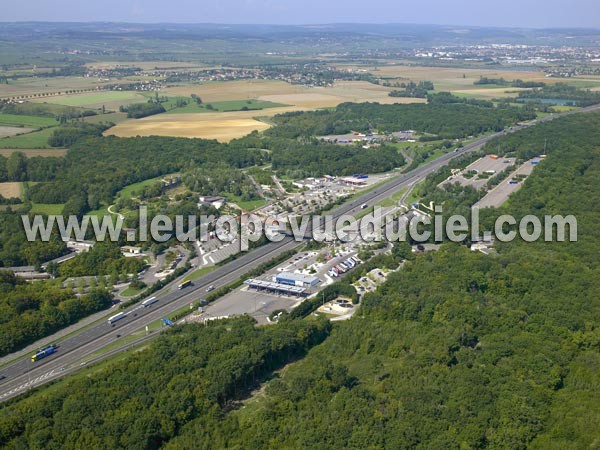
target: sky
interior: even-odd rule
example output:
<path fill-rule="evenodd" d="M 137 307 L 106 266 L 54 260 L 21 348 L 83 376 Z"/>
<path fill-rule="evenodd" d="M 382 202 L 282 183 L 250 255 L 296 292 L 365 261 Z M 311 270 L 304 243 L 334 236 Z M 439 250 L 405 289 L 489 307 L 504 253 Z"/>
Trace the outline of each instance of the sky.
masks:
<path fill-rule="evenodd" d="M 323 0 L 195 0 L 107 0 L 97 1 L 75 0 L 29 0 L 17 2 L 13 0 L 0 0 L 0 21 L 47 21 L 84 22 L 92 21 L 164 23 L 283 24 L 370 23 L 400 23 L 541 28 L 546 27 L 600 27 L 600 7 L 597 0 L 505 0 L 492 2 L 484 0 Z"/>

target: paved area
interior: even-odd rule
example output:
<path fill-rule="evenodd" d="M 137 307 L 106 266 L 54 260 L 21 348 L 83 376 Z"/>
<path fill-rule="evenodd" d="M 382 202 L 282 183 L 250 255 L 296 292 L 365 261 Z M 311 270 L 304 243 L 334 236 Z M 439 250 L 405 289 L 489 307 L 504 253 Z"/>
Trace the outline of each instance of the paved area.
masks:
<path fill-rule="evenodd" d="M 507 167 L 515 164 L 515 158 L 505 158 L 503 157 L 497 158 L 487 155 L 472 163 L 463 170 L 452 175 L 447 179 L 438 185 L 439 186 L 449 183 L 459 183 L 464 186 L 471 186 L 477 189 L 483 188 L 489 179 L 495 175 L 505 170 Z"/>
<path fill-rule="evenodd" d="M 535 167 L 541 160 L 541 158 L 533 158 L 522 165 L 494 188 L 490 191 L 478 202 L 474 206 L 479 208 L 498 207 L 504 203 L 512 193 L 520 189 L 526 177 L 530 175 Z"/>

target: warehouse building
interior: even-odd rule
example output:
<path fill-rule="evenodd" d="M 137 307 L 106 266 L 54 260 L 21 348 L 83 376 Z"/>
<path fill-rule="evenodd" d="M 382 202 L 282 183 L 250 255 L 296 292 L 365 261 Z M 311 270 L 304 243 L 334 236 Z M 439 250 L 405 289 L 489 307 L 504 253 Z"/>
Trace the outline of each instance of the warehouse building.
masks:
<path fill-rule="evenodd" d="M 273 277 L 273 281 L 280 284 L 303 287 L 308 288 L 315 286 L 321 282 L 319 278 L 312 276 L 310 276 L 288 272 L 281 272 Z"/>

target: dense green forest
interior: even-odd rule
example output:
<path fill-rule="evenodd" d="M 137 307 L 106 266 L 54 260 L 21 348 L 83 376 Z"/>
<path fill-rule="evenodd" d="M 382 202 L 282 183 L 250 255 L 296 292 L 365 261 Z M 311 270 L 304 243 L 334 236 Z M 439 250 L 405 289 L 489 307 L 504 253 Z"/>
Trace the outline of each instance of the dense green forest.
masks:
<path fill-rule="evenodd" d="M 534 114 L 519 108 L 503 105 L 495 108 L 490 102 L 485 102 L 485 106 L 470 103 L 464 99 L 443 103 L 438 101 L 430 104 L 396 104 L 384 105 L 376 103 L 343 103 L 334 110 L 328 110 L 308 112 L 292 112 L 275 116 L 274 120 L 277 126 L 267 131 L 267 135 L 282 137 L 295 137 L 309 135 L 321 135 L 342 134 L 354 131 L 378 130 L 382 132 L 392 132 L 410 129 L 423 133 L 428 133 L 449 139 L 462 138 L 492 130 L 498 131 L 516 122 L 534 118 Z"/>
<path fill-rule="evenodd" d="M 154 449 L 177 435 L 185 424 L 195 419 L 208 423 L 213 423 L 263 378 L 290 361 L 303 356 L 310 348 L 324 340 L 330 331 L 330 324 L 325 320 L 307 322 L 297 321 L 280 326 L 257 328 L 250 318 L 240 318 L 223 322 L 211 322 L 208 326 L 196 325 L 175 328 L 159 339 L 150 348 L 138 353 L 124 361 L 112 364 L 102 371 L 65 384 L 47 394 L 5 408 L 0 418 L 0 445 L 4 448 L 34 448 L 43 449 L 91 448 Z M 191 448 L 219 448 L 205 441 L 194 444 Z"/>
<path fill-rule="evenodd" d="M 578 243 L 525 243 L 519 240 L 498 246 L 499 256 L 487 256 L 454 244 L 446 244 L 438 251 L 415 256 L 374 293 L 364 295 L 361 308 L 353 319 L 329 327 L 313 317 L 284 321 L 274 327 L 256 328 L 248 318 L 208 325 L 176 327 L 145 350 L 92 375 L 76 378 L 49 391 L 41 391 L 6 407 L 0 420 L 0 444 L 8 448 L 150 448 L 188 449 L 240 448 L 503 449 L 594 448 L 600 440 L 600 337 L 600 262 L 600 203 L 596 200 L 600 177 L 600 114 L 570 116 L 525 130 L 490 144 L 519 154 L 538 153 L 547 139 L 547 156 L 507 205 L 488 214 L 576 214 L 578 221 Z M 248 398 L 239 403 L 267 374 L 272 376 Z M 395 263 L 394 258 L 408 256 L 403 245 L 387 264 Z M 297 360 L 274 375 L 272 371 L 293 360 Z"/>
<path fill-rule="evenodd" d="M 0 357 L 8 354 L 76 322 L 80 319 L 110 306 L 112 301 L 110 294 L 104 290 L 95 289 L 86 294 L 78 296 L 71 289 L 65 289 L 56 282 L 25 283 L 11 272 L 0 270 Z"/>
<path fill-rule="evenodd" d="M 301 178 L 307 176 L 338 175 L 350 175 L 354 173 L 372 173 L 385 172 L 404 165 L 405 160 L 395 147 L 388 146 L 374 147 L 367 149 L 357 146 L 343 146 L 328 144 L 315 143 L 306 145 L 292 144 L 283 149 L 274 152 L 272 158 L 272 168 L 279 173 L 288 177 Z"/>

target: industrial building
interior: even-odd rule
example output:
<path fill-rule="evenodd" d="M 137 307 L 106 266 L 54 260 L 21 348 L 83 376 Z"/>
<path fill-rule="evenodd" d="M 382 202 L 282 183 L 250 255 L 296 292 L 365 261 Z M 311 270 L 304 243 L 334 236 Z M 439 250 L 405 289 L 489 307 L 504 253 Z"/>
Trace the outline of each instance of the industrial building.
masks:
<path fill-rule="evenodd" d="M 244 282 L 249 288 L 254 289 L 258 291 L 263 291 L 275 294 L 282 295 L 287 295 L 301 297 L 305 297 L 309 295 L 306 288 L 298 286 L 273 282 L 266 281 L 257 279 L 249 279 Z"/>
<path fill-rule="evenodd" d="M 273 277 L 273 281 L 277 283 L 294 286 L 309 288 L 315 286 L 322 281 L 318 277 L 310 276 L 288 272 L 281 272 Z"/>

